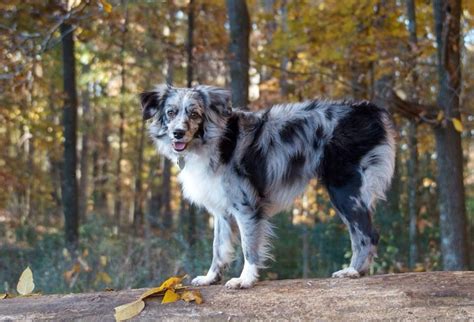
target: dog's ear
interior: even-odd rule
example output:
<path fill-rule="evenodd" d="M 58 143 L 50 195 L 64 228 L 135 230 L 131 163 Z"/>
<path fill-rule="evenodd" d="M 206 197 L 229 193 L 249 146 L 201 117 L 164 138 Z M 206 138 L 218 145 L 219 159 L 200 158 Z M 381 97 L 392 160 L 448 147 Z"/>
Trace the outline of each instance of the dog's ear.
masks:
<path fill-rule="evenodd" d="M 139 95 L 142 109 L 143 117 L 144 120 L 147 120 L 153 117 L 159 110 L 163 108 L 169 93 L 172 88 L 170 85 L 158 85 L 155 89 L 151 91 L 143 92 Z"/>
<path fill-rule="evenodd" d="M 194 88 L 202 97 L 206 106 L 215 112 L 225 116 L 230 115 L 232 110 L 231 99 L 231 92 L 227 89 L 211 86 L 203 85 L 199 85 Z"/>

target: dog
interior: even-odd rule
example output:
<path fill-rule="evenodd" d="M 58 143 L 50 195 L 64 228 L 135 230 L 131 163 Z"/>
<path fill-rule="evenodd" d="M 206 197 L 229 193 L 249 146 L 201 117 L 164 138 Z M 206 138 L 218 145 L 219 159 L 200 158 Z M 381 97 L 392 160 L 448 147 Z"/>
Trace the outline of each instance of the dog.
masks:
<path fill-rule="evenodd" d="M 185 197 L 197 205 L 205 207 L 214 218 L 213 260 L 207 275 L 195 277 L 191 284 L 198 286 L 209 285 L 220 281 L 223 270 L 234 258 L 235 225 L 239 228 L 244 264 L 240 277 L 230 279 L 224 286 L 232 289 L 252 287 L 258 279 L 258 269 L 263 267 L 266 260 L 272 258 L 270 251 L 270 240 L 273 235 L 270 217 L 292 205 L 294 198 L 303 192 L 310 179 L 316 178 L 326 187 L 333 205 L 349 230 L 351 240 L 352 256 L 349 267 L 333 273 L 333 277 L 358 277 L 368 272 L 380 236 L 373 226 L 371 216 L 376 201 L 383 198 L 393 176 L 395 153 L 395 131 L 390 115 L 386 110 L 366 101 L 360 102 L 317 100 L 275 106 L 255 113 L 231 108 L 231 92 L 221 88 L 201 85 L 193 88 L 179 88 L 168 85 L 159 85 L 154 89 L 140 94 L 143 118 L 152 120 L 148 127 L 149 133 L 159 152 L 180 166 L 179 178 Z"/>

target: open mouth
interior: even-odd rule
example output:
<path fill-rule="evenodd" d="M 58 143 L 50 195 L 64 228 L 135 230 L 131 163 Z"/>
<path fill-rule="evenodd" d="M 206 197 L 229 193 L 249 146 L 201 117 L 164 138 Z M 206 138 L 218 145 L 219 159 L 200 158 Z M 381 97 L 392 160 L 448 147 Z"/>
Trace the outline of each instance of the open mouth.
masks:
<path fill-rule="evenodd" d="M 183 142 L 178 142 L 176 141 L 172 143 L 173 147 L 175 151 L 180 152 L 185 150 L 187 146 L 187 143 Z"/>

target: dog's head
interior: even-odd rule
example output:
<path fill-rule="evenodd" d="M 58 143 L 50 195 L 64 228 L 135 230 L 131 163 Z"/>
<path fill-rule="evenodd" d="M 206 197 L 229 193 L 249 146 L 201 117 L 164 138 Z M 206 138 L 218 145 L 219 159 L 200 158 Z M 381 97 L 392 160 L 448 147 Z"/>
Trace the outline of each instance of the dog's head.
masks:
<path fill-rule="evenodd" d="M 211 122 L 215 123 L 231 114 L 231 107 L 230 100 L 231 96 L 229 91 L 221 88 L 209 86 L 199 86 L 192 88 L 178 88 L 167 85 L 159 85 L 153 91 L 140 93 L 140 98 L 144 120 L 153 119 L 150 129 L 151 134 L 155 139 L 164 141 L 170 144 L 174 152 L 179 153 L 198 144 L 202 144 L 205 139 L 205 128 L 206 122 Z"/>

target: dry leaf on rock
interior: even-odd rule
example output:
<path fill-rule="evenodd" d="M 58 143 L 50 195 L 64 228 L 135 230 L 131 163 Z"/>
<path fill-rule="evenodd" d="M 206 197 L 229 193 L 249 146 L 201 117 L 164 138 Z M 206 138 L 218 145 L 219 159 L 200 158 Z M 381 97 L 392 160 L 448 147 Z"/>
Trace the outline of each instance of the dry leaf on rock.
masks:
<path fill-rule="evenodd" d="M 187 302 L 194 301 L 197 303 L 195 304 L 201 304 L 203 301 L 202 296 L 200 292 L 196 290 L 192 290 L 194 291 L 184 291 L 182 295 L 181 294 L 181 299 Z"/>
<path fill-rule="evenodd" d="M 0 293 L 0 300 L 3 299 L 7 298 L 8 296 L 8 294 L 6 293 Z"/>
<path fill-rule="evenodd" d="M 142 310 L 144 309 L 145 305 L 144 301 L 139 299 L 133 302 L 122 305 L 115 308 L 115 312 L 114 316 L 116 320 L 117 321 L 121 321 L 129 319 L 141 313 Z"/>
<path fill-rule="evenodd" d="M 22 295 L 26 295 L 31 293 L 34 289 L 35 285 L 33 279 L 33 274 L 30 268 L 28 266 L 23 272 L 21 275 L 17 285 L 17 292 Z"/>
<path fill-rule="evenodd" d="M 180 284 L 182 281 L 186 276 L 186 275 L 182 276 L 175 276 L 168 279 L 160 285 L 160 287 L 153 288 L 143 293 L 140 297 L 140 299 L 144 299 L 149 297 L 152 296 L 157 296 L 162 295 L 166 292 L 165 291 L 171 288 L 175 289 L 182 288 Z"/>
<path fill-rule="evenodd" d="M 163 304 L 168 303 L 172 303 L 177 301 L 181 299 L 180 295 L 176 293 L 173 289 L 168 289 L 165 293 L 165 294 L 161 303 Z"/>
<path fill-rule="evenodd" d="M 186 275 L 183 276 L 175 276 L 168 279 L 159 286 L 160 287 L 153 288 L 143 293 L 136 301 L 119 306 L 115 308 L 115 317 L 117 321 L 129 319 L 139 314 L 144 309 L 145 305 L 144 300 L 152 296 L 163 296 L 161 304 L 175 302 L 183 298 L 175 291 L 180 291 L 187 288 L 181 284 L 182 280 L 188 276 Z M 194 301 L 198 304 L 202 303 L 202 295 L 197 291 L 186 291 L 182 294 L 189 293 L 184 300 L 188 302 L 190 301 Z"/>

